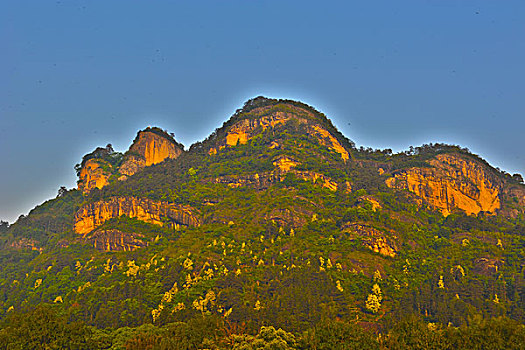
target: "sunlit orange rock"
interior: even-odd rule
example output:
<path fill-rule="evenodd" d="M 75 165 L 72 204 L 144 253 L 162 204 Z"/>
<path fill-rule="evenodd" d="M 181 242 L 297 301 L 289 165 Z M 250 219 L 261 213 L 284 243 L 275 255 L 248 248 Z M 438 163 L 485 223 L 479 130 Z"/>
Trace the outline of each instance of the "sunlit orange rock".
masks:
<path fill-rule="evenodd" d="M 326 130 L 316 125 L 312 125 L 311 128 L 313 132 L 325 146 L 334 151 L 340 154 L 343 161 L 346 162 L 349 158 L 349 154 L 347 150 L 339 143 L 339 141 Z"/>
<path fill-rule="evenodd" d="M 175 227 L 179 225 L 192 226 L 196 226 L 200 225 L 200 221 L 196 215 L 196 210 L 188 206 L 154 201 L 146 198 L 126 197 L 113 197 L 106 200 L 87 204 L 78 210 L 75 215 L 74 222 L 74 229 L 76 233 L 83 234 L 89 233 L 107 221 L 113 218 L 117 218 L 122 215 L 137 219 L 145 222 L 162 226 L 166 224 Z"/>
<path fill-rule="evenodd" d="M 281 157 L 273 162 L 273 165 L 277 167 L 282 171 L 286 172 L 295 167 L 299 164 L 299 163 L 285 156 Z"/>
<path fill-rule="evenodd" d="M 382 208 L 381 204 L 373 197 L 371 196 L 366 195 L 364 196 L 359 197 L 359 202 L 367 202 L 371 204 L 372 208 L 373 211 L 377 211 L 377 210 Z"/>
<path fill-rule="evenodd" d="M 213 179 L 213 182 L 225 184 L 232 188 L 247 187 L 254 187 L 260 189 L 268 188 L 272 184 L 284 181 L 288 173 L 294 174 L 296 177 L 305 181 L 310 181 L 321 186 L 334 191 L 338 190 L 339 184 L 328 177 L 322 174 L 310 171 L 304 171 L 292 169 L 284 170 L 279 168 L 274 171 L 257 174 L 237 176 L 233 175 L 221 176 Z M 345 191 L 350 192 L 352 186 L 348 183 L 342 184 Z"/>
<path fill-rule="evenodd" d="M 111 171 L 112 167 L 109 163 L 101 159 L 88 159 L 83 166 L 80 171 L 78 183 L 78 189 L 85 193 L 90 191 L 95 188 L 101 188 L 108 184 L 108 180 L 111 175 Z"/>
<path fill-rule="evenodd" d="M 300 124 L 308 124 L 309 133 L 317 138 L 321 144 L 340 154 L 345 163 L 350 157 L 349 153 L 333 135 L 327 130 L 314 122 L 312 123 L 309 118 L 316 118 L 312 112 L 300 107 L 288 105 L 278 105 L 276 106 L 266 106 L 253 109 L 249 113 L 249 118 L 239 120 L 230 127 L 226 135 L 226 144 L 229 146 L 235 146 L 238 144 L 245 144 L 254 136 L 257 129 L 264 131 L 268 128 L 272 128 L 280 124 L 285 124 L 293 121 Z M 273 142 L 269 148 L 274 148 L 279 145 Z"/>
<path fill-rule="evenodd" d="M 129 176 L 133 175 L 144 167 L 159 163 L 168 158 L 177 158 L 183 151 L 183 146 L 177 143 L 170 135 L 158 128 L 148 128 L 139 132 L 130 148 L 124 156 L 122 163 L 117 169 L 111 164 L 118 164 L 122 154 L 113 151 L 111 144 L 103 148 L 99 147 L 93 152 L 85 156 L 79 171 L 78 189 L 85 194 L 96 188 L 101 188 L 107 185 L 111 176 L 114 175 L 118 176 L 118 180 L 125 180 Z"/>
<path fill-rule="evenodd" d="M 131 176 L 144 167 L 159 163 L 168 158 L 177 158 L 183 151 L 182 147 L 178 144 L 168 135 L 162 132 L 156 132 L 152 129 L 148 128 L 139 132 L 136 138 L 130 148 L 125 155 L 125 159 L 119 169 L 120 173 L 127 176 Z"/>
<path fill-rule="evenodd" d="M 355 237 L 361 239 L 365 246 L 371 250 L 384 256 L 395 257 L 397 253 L 397 249 L 396 244 L 397 236 L 391 233 L 387 234 L 379 230 L 367 225 L 358 223 L 347 223 L 342 231 L 350 233 Z"/>
<path fill-rule="evenodd" d="M 500 196 L 500 185 L 484 164 L 467 157 L 454 154 L 441 154 L 429 161 L 430 167 L 416 167 L 395 172 L 393 177 L 386 180 L 387 186 L 391 188 L 404 189 L 414 193 L 420 201 L 440 210 L 446 217 L 456 208 L 464 211 L 468 214 L 477 214 L 481 211 L 493 213 L 501 207 Z"/>

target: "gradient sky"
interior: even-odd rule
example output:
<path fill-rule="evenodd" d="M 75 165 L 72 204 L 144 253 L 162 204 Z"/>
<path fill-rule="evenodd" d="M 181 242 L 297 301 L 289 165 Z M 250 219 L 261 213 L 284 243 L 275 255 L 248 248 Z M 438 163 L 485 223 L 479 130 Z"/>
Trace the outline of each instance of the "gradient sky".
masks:
<path fill-rule="evenodd" d="M 72 188 L 77 184 L 73 166 L 96 147 L 112 143 L 117 151 L 125 151 L 140 128 L 156 125 L 175 133 L 177 139 L 187 147 L 207 136 L 248 99 L 260 95 L 301 100 L 324 112 L 342 132 L 359 146 L 400 150 L 430 142 L 447 142 L 467 147 L 494 165 L 511 173 L 525 173 L 525 4 L 524 0 L 343 1 L 44 1 L 2 0 L 0 7 L 0 219 L 12 221 L 46 199 L 54 198 L 60 185 Z"/>

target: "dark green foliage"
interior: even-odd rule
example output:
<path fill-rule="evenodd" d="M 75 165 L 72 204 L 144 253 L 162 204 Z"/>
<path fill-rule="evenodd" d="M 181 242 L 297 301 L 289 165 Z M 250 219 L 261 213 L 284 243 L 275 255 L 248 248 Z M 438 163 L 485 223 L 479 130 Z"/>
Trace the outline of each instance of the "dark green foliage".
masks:
<path fill-rule="evenodd" d="M 123 155 L 119 152 L 115 152 L 111 144 L 109 144 L 105 147 L 97 147 L 94 151 L 90 153 L 85 155 L 82 159 L 81 163 L 76 165 L 75 168 L 78 177 L 82 168 L 88 160 L 92 159 L 99 160 L 101 165 L 106 164 L 116 169 L 121 163 L 123 159 Z"/>
<path fill-rule="evenodd" d="M 384 344 L 387 349 L 487 349 L 495 350 L 500 349 L 522 349 L 525 342 L 525 326 L 514 321 L 504 318 L 483 319 L 480 317 L 473 318 L 470 325 L 457 328 L 444 326 L 441 324 L 427 324 L 417 317 L 412 316 L 395 324 L 384 338 Z"/>
<path fill-rule="evenodd" d="M 8 234 L 16 238 L 24 238 L 31 241 L 37 246 L 45 245 L 48 241 L 57 238 L 58 235 L 72 230 L 73 217 L 82 200 L 81 193 L 75 190 L 71 190 L 62 193 L 62 195 L 54 199 L 47 201 L 33 209 L 28 216 L 21 216 L 17 222 L 9 226 Z"/>
<path fill-rule="evenodd" d="M 376 334 L 369 330 L 364 329 L 358 324 L 354 322 L 345 322 L 328 320 L 317 327 L 304 333 L 301 339 L 300 349 L 307 349 L 332 350 L 340 350 L 379 349 L 379 343 Z"/>
<path fill-rule="evenodd" d="M 91 340 L 91 331 L 83 323 L 79 322 L 67 323 L 65 318 L 60 316 L 53 307 L 45 305 L 40 305 L 35 308 L 29 308 L 22 312 L 11 312 L 3 322 L 0 332 L 0 348 L 7 349 L 93 349 L 95 344 Z"/>

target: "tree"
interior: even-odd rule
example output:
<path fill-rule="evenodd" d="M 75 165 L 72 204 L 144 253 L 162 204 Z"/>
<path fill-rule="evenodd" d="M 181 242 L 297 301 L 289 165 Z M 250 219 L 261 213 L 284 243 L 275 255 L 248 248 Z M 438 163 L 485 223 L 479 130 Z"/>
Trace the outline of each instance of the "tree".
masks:
<path fill-rule="evenodd" d="M 250 335 L 233 335 L 233 350 L 250 350 L 265 349 L 288 350 L 296 349 L 296 343 L 295 336 L 291 333 L 289 333 L 281 329 L 276 330 L 273 326 L 267 326 L 269 327 L 262 326 L 259 332 L 255 337 Z"/>
<path fill-rule="evenodd" d="M 58 190 L 57 198 L 62 197 L 63 195 L 67 193 L 67 188 L 65 186 L 61 186 Z"/>
<path fill-rule="evenodd" d="M 364 329 L 356 323 L 350 323 L 338 321 L 326 321 L 315 328 L 307 331 L 303 335 L 299 340 L 299 348 L 306 349 L 333 350 L 370 349 L 375 349 L 379 348 L 379 344 L 374 333 Z"/>
<path fill-rule="evenodd" d="M 524 180 L 521 174 L 517 173 L 516 173 L 512 175 L 512 178 L 518 182 L 520 183 L 524 183 Z"/>
<path fill-rule="evenodd" d="M 373 313 L 377 313 L 379 310 L 381 306 L 382 297 L 382 293 L 380 288 L 378 284 L 374 284 L 372 289 L 372 293 L 368 295 L 367 299 L 365 304 L 367 309 L 371 311 Z"/>
<path fill-rule="evenodd" d="M 0 223 L 0 233 L 6 232 L 9 228 L 10 224 L 6 221 L 1 220 Z"/>

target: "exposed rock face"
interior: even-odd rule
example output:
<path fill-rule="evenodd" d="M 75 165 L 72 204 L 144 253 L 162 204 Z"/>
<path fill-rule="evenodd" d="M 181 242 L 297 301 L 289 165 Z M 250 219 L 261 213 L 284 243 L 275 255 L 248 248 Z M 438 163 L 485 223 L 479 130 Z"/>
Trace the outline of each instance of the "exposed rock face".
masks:
<path fill-rule="evenodd" d="M 42 251 L 43 249 L 37 245 L 37 241 L 33 239 L 23 238 L 19 238 L 21 239 L 14 240 L 10 245 L 11 248 L 20 249 L 27 249 L 39 251 Z"/>
<path fill-rule="evenodd" d="M 382 208 L 381 204 L 373 197 L 368 195 L 364 196 L 359 197 L 358 202 L 361 203 L 366 203 L 366 202 L 371 204 L 372 208 L 373 211 L 377 211 L 377 210 Z"/>
<path fill-rule="evenodd" d="M 144 167 L 159 163 L 168 158 L 177 158 L 183 151 L 183 147 L 174 140 L 170 135 L 158 128 L 149 128 L 140 131 L 130 148 L 125 154 L 121 165 L 117 167 L 122 156 L 120 152 L 114 152 L 110 144 L 104 148 L 98 148 L 93 152 L 85 156 L 84 159 L 89 156 L 94 157 L 83 161 L 79 174 L 78 188 L 85 194 L 95 188 L 102 188 L 108 184 L 110 176 L 117 175 L 119 180 L 123 180 L 139 171 Z"/>
<path fill-rule="evenodd" d="M 520 186 L 510 187 L 505 189 L 505 193 L 508 197 L 513 198 L 517 201 L 518 205 L 522 207 L 525 207 L 525 187 L 522 185 L 518 185 Z"/>
<path fill-rule="evenodd" d="M 244 119 L 231 126 L 226 136 L 226 144 L 229 146 L 236 146 L 237 143 L 244 144 L 253 136 L 253 132 L 259 127 L 261 127 L 263 131 L 270 127 L 274 127 L 279 124 L 284 124 L 289 120 L 293 118 L 302 123 L 307 123 L 306 119 L 302 118 L 298 118 L 295 114 L 281 111 L 276 111 L 270 115 L 255 119 Z M 262 107 L 251 112 L 254 114 L 261 114 L 269 110 L 272 107 Z"/>
<path fill-rule="evenodd" d="M 200 221 L 196 215 L 196 210 L 188 206 L 159 202 L 144 198 L 128 197 L 113 197 L 107 200 L 91 203 L 86 205 L 79 209 L 75 215 L 74 229 L 76 233 L 83 234 L 89 233 L 109 219 L 116 218 L 123 215 L 149 223 L 162 226 L 166 223 L 171 226 L 176 227 L 179 225 L 190 226 L 196 226 L 200 225 Z"/>
<path fill-rule="evenodd" d="M 131 251 L 148 245 L 143 241 L 136 238 L 144 236 L 134 233 L 134 234 L 122 232 L 115 229 L 111 229 L 109 230 L 95 230 L 92 234 L 84 236 L 83 240 L 92 244 L 93 244 L 94 248 L 100 251 Z"/>
<path fill-rule="evenodd" d="M 339 186 L 337 183 L 325 175 L 311 171 L 297 170 L 293 169 L 297 166 L 301 164 L 300 163 L 286 156 L 281 156 L 273 161 L 273 165 L 277 168 L 271 172 L 266 172 L 259 174 L 237 176 L 233 175 L 217 177 L 212 181 L 216 183 L 224 183 L 233 188 L 248 186 L 260 189 L 268 188 L 271 184 L 281 182 L 285 180 L 287 174 L 290 173 L 305 181 L 310 181 L 318 184 L 333 191 L 337 190 Z M 347 182 L 341 185 L 347 192 L 351 192 L 351 185 Z"/>
<path fill-rule="evenodd" d="M 78 189 L 85 193 L 90 191 L 95 188 L 101 188 L 108 184 L 108 180 L 111 175 L 111 171 L 112 167 L 109 163 L 101 159 L 88 159 L 80 171 L 78 183 Z"/>
<path fill-rule="evenodd" d="M 396 237 L 394 236 L 390 237 L 386 235 L 382 232 L 370 226 L 357 223 L 350 223 L 344 226 L 344 231 L 347 232 L 352 233 L 363 240 L 363 241 L 368 248 L 384 256 L 395 257 L 397 250 L 394 240 Z"/>
<path fill-rule="evenodd" d="M 299 163 L 285 156 L 281 157 L 273 162 L 273 165 L 279 168 L 281 171 L 286 172 L 291 171 L 289 170 L 295 167 L 299 164 Z"/>
<path fill-rule="evenodd" d="M 273 222 L 282 227 L 290 226 L 294 228 L 298 228 L 301 227 L 307 223 L 307 218 L 310 218 L 312 216 L 313 212 L 306 201 L 301 198 L 296 198 L 297 202 L 301 204 L 296 206 L 285 209 L 281 208 L 274 208 L 270 211 L 265 214 L 264 220 L 268 222 Z"/>
<path fill-rule="evenodd" d="M 483 258 L 479 258 L 474 261 L 474 270 L 478 273 L 486 275 L 496 274 L 499 270 L 504 264 L 504 261 L 496 258 L 489 258 L 481 257 Z"/>
<path fill-rule="evenodd" d="M 469 214 L 477 214 L 481 211 L 493 213 L 501 207 L 500 198 L 501 184 L 495 177 L 491 175 L 483 164 L 456 154 L 441 154 L 428 162 L 432 166 L 428 168 L 412 168 L 399 171 L 394 173 L 394 177 L 387 179 L 386 183 L 390 188 L 405 189 L 419 197 L 420 203 L 425 203 L 440 210 L 445 216 L 449 215 L 453 209 L 458 208 Z"/>
<path fill-rule="evenodd" d="M 289 123 L 307 124 L 308 134 L 314 136 L 323 145 L 331 150 L 340 154 L 342 159 L 346 162 L 349 158 L 349 153 L 331 133 L 312 119 L 316 117 L 312 112 L 300 107 L 289 105 L 285 106 L 268 106 L 256 108 L 249 112 L 249 118 L 243 119 L 233 124 L 227 131 L 225 142 L 209 149 L 208 153 L 212 155 L 216 154 L 218 149 L 228 146 L 235 146 L 238 144 L 245 144 L 256 134 L 258 130 L 263 132 L 268 128 L 272 128 Z M 272 143 L 271 148 L 277 147 L 277 144 Z"/>
<path fill-rule="evenodd" d="M 301 171 L 292 169 L 288 171 L 284 171 L 280 169 L 276 169 L 275 171 L 243 176 L 223 176 L 213 179 L 213 182 L 226 184 L 230 187 L 234 188 L 248 186 L 260 189 L 268 188 L 271 184 L 281 182 L 285 180 L 286 174 L 290 173 L 305 181 L 311 181 L 315 183 L 319 183 L 324 187 L 334 191 L 338 190 L 338 184 L 328 177 L 322 174 L 309 171 Z M 350 190 L 348 185 L 344 184 L 346 190 Z"/>
<path fill-rule="evenodd" d="M 515 185 L 505 186 L 503 191 L 506 199 L 511 203 L 508 205 L 500 212 L 509 217 L 517 218 L 520 213 L 525 213 L 525 186 L 521 185 Z"/>
<path fill-rule="evenodd" d="M 127 176 L 131 176 L 144 167 L 159 163 L 168 158 L 177 158 L 183 151 L 182 147 L 174 142 L 174 140 L 155 132 L 151 131 L 151 129 L 146 129 L 138 133 L 137 137 L 125 156 L 125 159 L 119 169 L 120 173 Z"/>
<path fill-rule="evenodd" d="M 313 125 L 310 128 L 313 135 L 316 135 L 321 142 L 323 144 L 330 149 L 340 154 L 343 161 L 346 162 L 349 158 L 349 154 L 347 150 L 341 145 L 337 139 L 330 134 L 327 130 L 320 127 L 321 126 Z"/>

